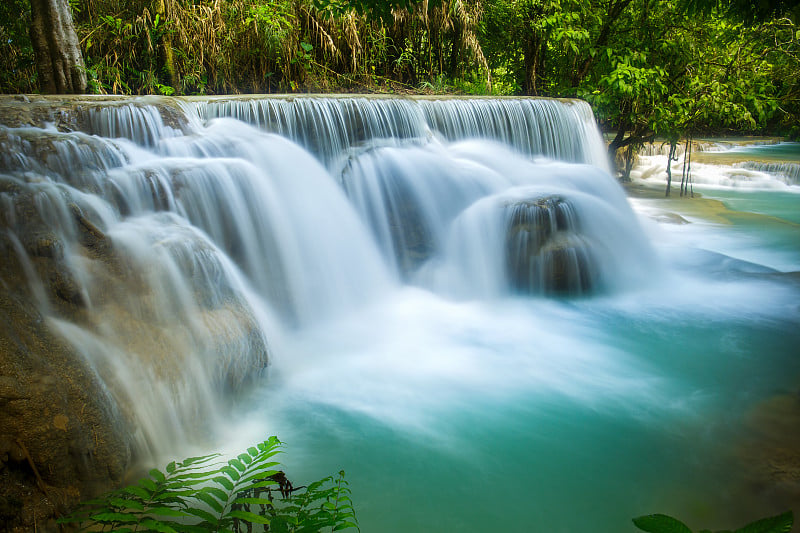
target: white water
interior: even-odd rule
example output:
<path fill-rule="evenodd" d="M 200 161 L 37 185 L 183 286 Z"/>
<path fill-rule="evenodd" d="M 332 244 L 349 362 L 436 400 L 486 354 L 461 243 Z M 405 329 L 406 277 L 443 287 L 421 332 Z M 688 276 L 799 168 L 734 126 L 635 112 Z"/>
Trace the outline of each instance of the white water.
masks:
<path fill-rule="evenodd" d="M 123 137 L 113 140 L 83 134 L 18 130 L 4 132 L 3 173 L 42 191 L 40 209 L 67 244 L 67 264 L 84 291 L 92 327 L 68 323 L 42 297 L 41 308 L 92 364 L 136 430 L 140 456 L 187 456 L 195 445 L 239 449 L 276 433 L 287 443 L 286 470 L 297 485 L 345 468 L 363 531 L 627 531 L 632 516 L 661 511 L 688 518 L 693 527 L 733 527 L 779 508 L 747 490 L 748 477 L 736 456 L 746 414 L 762 399 L 797 388 L 798 288 L 789 279 L 763 272 L 800 270 L 799 230 L 787 219 L 744 218 L 728 224 L 663 200 L 629 200 L 607 172 L 598 135 L 586 105 L 533 100 L 423 101 L 312 98 L 181 104 L 187 115 L 181 127 L 166 126 L 153 107 L 101 111 L 90 123 L 94 133 Z M 514 290 L 505 265 L 505 238 L 514 210 L 544 198 L 563 199 L 571 222 L 556 232 L 572 258 L 586 252 L 591 286 L 578 298 L 539 288 L 529 294 Z M 84 252 L 69 202 L 109 236 L 129 281 L 113 290 L 114 273 Z M 215 431 L 213 443 L 203 442 L 193 427 L 210 413 Z M 691 225 L 656 223 L 661 214 L 678 210 Z M 59 155 L 42 158 L 35 148 L 44 136 Z M 265 344 L 271 353 L 269 374 L 262 373 Z M 314 156 L 276 132 L 320 151 Z M 790 199 L 782 209 L 796 213 L 799 205 Z M 3 205 L 13 203 L 13 195 L 1 193 Z M 236 407 L 217 400 L 235 396 Z"/>
<path fill-rule="evenodd" d="M 787 192 L 800 193 L 800 183 L 798 179 L 800 172 L 800 144 L 785 142 L 776 144 L 758 144 L 720 147 L 716 150 L 699 153 L 695 152 L 690 167 L 692 180 L 692 184 L 707 189 L 777 190 Z M 640 157 L 638 168 L 632 174 L 632 179 L 666 183 L 667 177 L 666 169 L 667 157 L 665 153 Z M 683 155 L 671 163 L 673 183 L 679 186 L 684 162 Z"/>

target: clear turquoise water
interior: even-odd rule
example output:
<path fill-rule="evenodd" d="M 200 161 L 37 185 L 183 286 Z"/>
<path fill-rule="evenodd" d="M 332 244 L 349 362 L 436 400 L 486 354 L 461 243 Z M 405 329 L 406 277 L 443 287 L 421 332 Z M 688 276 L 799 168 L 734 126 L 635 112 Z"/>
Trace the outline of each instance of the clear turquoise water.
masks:
<path fill-rule="evenodd" d="M 739 453 L 750 432 L 745 419 L 764 400 L 800 387 L 800 290 L 791 276 L 760 273 L 759 265 L 784 272 L 800 271 L 800 195 L 777 192 L 715 192 L 732 210 L 765 214 L 751 217 L 729 212 L 731 225 L 691 217 L 690 225 L 655 224 L 641 217 L 665 267 L 646 288 L 582 300 L 504 299 L 489 301 L 449 301 L 417 289 L 405 289 L 367 311 L 284 338 L 268 382 L 234 424 L 237 444 L 276 433 L 288 444 L 284 464 L 297 485 L 344 468 L 351 486 L 361 529 L 366 532 L 469 531 L 615 532 L 634 531 L 630 518 L 659 511 L 681 517 L 694 528 L 733 528 L 759 517 L 785 510 L 782 503 L 758 492 Z M 680 203 L 643 199 L 633 204 L 643 213 L 650 209 L 676 210 Z"/>

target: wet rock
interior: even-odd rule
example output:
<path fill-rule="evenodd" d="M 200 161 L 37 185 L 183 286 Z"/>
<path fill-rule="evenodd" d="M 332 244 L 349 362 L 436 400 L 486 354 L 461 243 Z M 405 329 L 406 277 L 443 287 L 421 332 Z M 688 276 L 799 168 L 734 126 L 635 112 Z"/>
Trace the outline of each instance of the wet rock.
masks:
<path fill-rule="evenodd" d="M 0 432 L 0 514 L 4 515 L 5 531 L 34 531 L 58 512 L 63 512 L 77 502 L 112 487 L 120 482 L 130 460 L 130 445 L 111 403 L 98 391 L 103 390 L 94 374 L 82 364 L 82 358 L 50 331 L 44 318 L 31 308 L 28 297 L 15 297 L 13 287 L 23 288 L 27 285 L 10 270 L 6 261 L 0 269 L 0 278 L 5 290 L 0 293 Z M 87 436 L 93 436 L 95 440 L 87 442 Z"/>
<path fill-rule="evenodd" d="M 547 196 L 539 198 L 511 203 L 505 206 L 508 212 L 505 244 L 507 276 L 512 287 L 520 292 L 565 295 L 587 294 L 596 286 L 596 277 L 590 243 L 580 233 L 579 221 L 574 209 L 568 201 L 558 196 Z"/>
<path fill-rule="evenodd" d="M 69 206 L 77 224 L 78 229 L 80 233 L 80 240 L 83 245 L 89 249 L 97 253 L 106 255 L 110 253 L 111 245 L 106 236 L 91 220 L 89 220 L 83 211 L 78 205 L 73 203 Z"/>
<path fill-rule="evenodd" d="M 412 198 L 407 196 L 399 198 L 389 211 L 389 227 L 398 266 L 402 275 L 407 276 L 415 271 L 423 263 L 429 259 L 436 249 L 433 234 L 420 208 L 419 203 Z"/>
<path fill-rule="evenodd" d="M 66 246 L 42 217 L 43 212 L 36 208 L 37 185 L 6 179 L 0 187 L 0 197 L 10 209 L 0 216 L 0 335 L 0 514 L 1 532 L 48 531 L 48 521 L 77 503 L 120 484 L 131 460 L 130 433 L 96 375 L 87 365 L 83 357 L 54 333 L 47 318 L 38 310 L 38 305 L 45 304 L 58 316 L 80 323 L 86 319 L 82 291 L 65 258 Z"/>
<path fill-rule="evenodd" d="M 32 126 L 41 128 L 50 125 L 63 132 L 78 131 L 93 133 L 92 117 L 99 109 L 116 106 L 153 106 L 157 108 L 165 125 L 178 129 L 187 128 L 187 120 L 179 106 L 175 104 L 175 99 L 155 96 L 133 97 L 110 95 L 0 95 L 0 124 L 10 127 Z"/>
<path fill-rule="evenodd" d="M 387 175 L 385 181 L 381 183 L 381 192 L 391 246 L 391 250 L 394 254 L 394 260 L 402 277 L 407 278 L 412 274 L 433 255 L 437 248 L 433 231 L 425 214 L 420 200 L 414 192 L 413 187 L 402 178 Z M 342 175 L 344 190 L 351 188 L 349 181 L 351 177 L 347 170 Z M 376 221 L 371 227 L 376 228 L 381 225 L 381 221 Z M 380 239 L 381 235 L 375 235 Z"/>
<path fill-rule="evenodd" d="M 26 247 L 28 254 L 33 256 L 54 259 L 61 259 L 64 255 L 64 249 L 63 244 L 51 231 L 49 234 L 36 236 L 30 241 Z"/>
<path fill-rule="evenodd" d="M 57 297 L 65 302 L 76 306 L 83 307 L 87 304 L 81 287 L 68 272 L 62 271 L 55 271 L 50 281 L 51 292 Z"/>
<path fill-rule="evenodd" d="M 585 294 L 591 291 L 594 285 L 592 260 L 590 247 L 586 241 L 576 236 L 566 237 L 562 236 L 550 240 L 539 252 L 541 263 L 539 267 L 543 269 L 542 284 L 546 293 L 559 294 Z"/>
<path fill-rule="evenodd" d="M 93 181 L 93 170 L 118 163 L 112 149 L 95 137 L 70 134 L 66 140 L 52 131 L 25 130 L 0 132 L 0 366 L 0 532 L 58 531 L 52 519 L 82 501 L 119 485 L 136 458 L 135 435 L 138 428 L 127 404 L 114 393 L 114 381 L 122 379 L 95 361 L 90 365 L 85 354 L 66 341 L 65 329 L 76 330 L 88 337 L 116 336 L 114 357 L 121 354 L 147 370 L 141 375 L 171 384 L 182 378 L 188 358 L 202 350 L 204 368 L 218 379 L 218 389 L 236 389 L 257 377 L 268 361 L 268 348 L 252 311 L 233 294 L 218 290 L 211 296 L 208 286 L 216 273 L 188 260 L 198 251 L 190 246 L 169 246 L 185 243 L 184 235 L 174 235 L 152 244 L 174 255 L 184 247 L 189 258 L 178 268 L 184 268 L 189 287 L 193 330 L 178 316 L 165 311 L 165 295 L 172 287 L 147 282 L 152 266 L 110 238 L 95 205 L 81 193 L 94 193 L 104 184 Z M 81 98 L 57 100 L 35 96 L 22 107 L 19 100 L 0 96 L 0 124 L 42 126 L 44 122 L 56 122 L 59 129 L 81 130 Z M 68 175 L 81 183 L 80 194 L 58 180 Z"/>

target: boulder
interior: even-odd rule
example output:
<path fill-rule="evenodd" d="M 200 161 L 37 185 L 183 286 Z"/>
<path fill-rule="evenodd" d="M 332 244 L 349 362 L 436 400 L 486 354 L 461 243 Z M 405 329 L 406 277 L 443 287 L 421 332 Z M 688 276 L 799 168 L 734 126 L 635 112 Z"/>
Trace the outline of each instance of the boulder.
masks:
<path fill-rule="evenodd" d="M 579 295 L 591 292 L 596 286 L 596 273 L 590 242 L 581 234 L 579 219 L 573 206 L 565 199 L 555 194 L 534 199 L 511 202 L 505 205 L 507 220 L 505 243 L 505 261 L 508 280 L 513 289 L 525 293 L 563 295 Z"/>

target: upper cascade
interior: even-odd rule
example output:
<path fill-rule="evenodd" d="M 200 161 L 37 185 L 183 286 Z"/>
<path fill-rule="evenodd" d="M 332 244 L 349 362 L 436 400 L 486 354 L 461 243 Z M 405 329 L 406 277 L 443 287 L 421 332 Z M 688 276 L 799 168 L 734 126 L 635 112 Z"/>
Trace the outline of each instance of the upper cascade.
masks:
<path fill-rule="evenodd" d="M 378 145 L 395 145 L 417 141 L 424 142 L 433 136 L 449 141 L 477 138 L 491 139 L 510 146 L 527 156 L 540 156 L 569 162 L 586 163 L 608 170 L 607 155 L 590 106 L 585 101 L 543 98 L 402 98 L 337 96 L 333 97 L 308 96 L 304 97 L 253 97 L 214 99 L 192 102 L 198 117 L 204 121 L 220 117 L 230 117 L 294 140 L 316 155 L 329 167 L 336 166 L 341 156 L 353 149 Z"/>
<path fill-rule="evenodd" d="M 499 142 L 528 157 L 540 157 L 574 163 L 586 163 L 608 171 L 610 163 L 590 105 L 582 100 L 533 97 L 405 97 L 333 95 L 329 96 L 262 95 L 258 96 L 168 97 L 150 96 L 114 99 L 86 96 L 55 104 L 61 109 L 53 126 L 62 131 L 79 131 L 110 139 L 125 138 L 146 149 L 158 151 L 161 140 L 202 131 L 206 123 L 217 118 L 232 118 L 296 142 L 312 153 L 329 169 L 338 170 L 353 153 L 379 146 L 426 144 L 435 139 L 446 142 L 480 138 Z M 49 106 L 49 100 L 36 105 Z"/>

